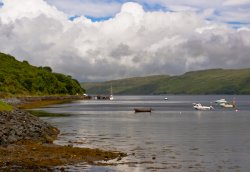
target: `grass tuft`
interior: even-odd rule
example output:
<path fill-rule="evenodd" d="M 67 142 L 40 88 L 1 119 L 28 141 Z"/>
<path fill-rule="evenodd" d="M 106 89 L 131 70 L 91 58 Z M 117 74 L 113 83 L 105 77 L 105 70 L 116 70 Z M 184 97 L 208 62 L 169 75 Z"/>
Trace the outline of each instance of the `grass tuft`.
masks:
<path fill-rule="evenodd" d="M 10 105 L 9 105 L 6 103 L 2 101 L 0 101 L 0 111 L 12 111 L 13 109 L 14 108 Z"/>

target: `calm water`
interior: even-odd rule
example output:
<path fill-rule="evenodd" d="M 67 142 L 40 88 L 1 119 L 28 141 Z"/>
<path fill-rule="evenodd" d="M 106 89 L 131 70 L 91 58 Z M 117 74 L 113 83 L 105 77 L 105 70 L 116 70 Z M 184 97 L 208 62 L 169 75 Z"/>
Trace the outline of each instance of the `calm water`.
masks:
<path fill-rule="evenodd" d="M 76 101 L 69 104 L 55 105 L 42 109 L 51 112 L 73 114 L 68 117 L 42 118 L 61 129 L 61 133 L 56 143 L 65 145 L 73 144 L 73 146 L 97 148 L 108 150 L 116 150 L 128 153 L 128 157 L 124 158 L 120 161 L 110 161 L 118 164 L 114 166 L 99 167 L 82 164 L 65 168 L 69 171 L 134 171 L 138 172 L 147 171 L 240 171 L 250 171 L 250 96 L 115 96 L 115 100 L 111 101 L 90 100 Z M 229 101 L 235 99 L 237 106 L 240 110 L 236 112 L 232 109 L 225 109 L 215 106 L 215 111 L 197 111 L 192 108 L 192 103 L 198 102 L 208 106 L 214 101 L 221 98 L 225 98 Z M 134 107 L 150 107 L 154 109 L 151 113 L 134 113 Z M 168 97 L 169 100 L 165 101 L 164 97 Z"/>

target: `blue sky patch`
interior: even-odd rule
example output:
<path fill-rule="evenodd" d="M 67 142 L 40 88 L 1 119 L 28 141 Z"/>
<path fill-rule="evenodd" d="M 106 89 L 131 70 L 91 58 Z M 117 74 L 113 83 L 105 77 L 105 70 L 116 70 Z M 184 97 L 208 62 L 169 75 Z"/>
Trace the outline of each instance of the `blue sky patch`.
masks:
<path fill-rule="evenodd" d="M 235 21 L 226 22 L 229 24 L 236 25 L 243 25 L 247 24 L 247 23 Z"/>
<path fill-rule="evenodd" d="M 99 22 L 107 20 L 113 17 L 109 16 L 111 17 L 99 17 L 85 16 L 85 17 L 89 19 L 93 22 Z M 75 19 L 81 17 L 77 15 L 73 15 L 75 16 L 71 16 L 68 18 L 70 21 L 74 21 Z"/>
<path fill-rule="evenodd" d="M 68 19 L 72 21 L 77 18 L 80 17 L 76 15 L 74 16 L 70 16 Z"/>
<path fill-rule="evenodd" d="M 112 19 L 112 16 L 102 17 L 98 17 L 88 16 L 84 16 L 89 19 L 93 22 L 99 22 L 109 20 L 111 17 Z"/>
<path fill-rule="evenodd" d="M 244 26 L 250 24 L 248 23 L 236 21 L 231 21 L 229 22 L 225 22 L 228 24 L 233 28 L 236 29 L 238 29 Z"/>
<path fill-rule="evenodd" d="M 144 10 L 147 11 L 170 11 L 168 8 L 159 4 L 155 4 L 151 5 L 152 4 L 143 3 Z"/>

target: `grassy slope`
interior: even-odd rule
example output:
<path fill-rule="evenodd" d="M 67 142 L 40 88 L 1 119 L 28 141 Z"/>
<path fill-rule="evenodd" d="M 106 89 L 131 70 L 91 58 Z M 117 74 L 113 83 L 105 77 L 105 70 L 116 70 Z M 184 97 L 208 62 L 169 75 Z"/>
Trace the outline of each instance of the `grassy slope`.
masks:
<path fill-rule="evenodd" d="M 157 75 L 158 76 L 140 77 L 130 78 L 105 82 L 99 83 L 84 83 L 80 84 L 87 90 L 87 93 L 100 94 L 110 94 L 110 89 L 112 85 L 114 95 L 115 94 L 143 94 L 146 92 L 150 94 L 151 93 L 157 88 L 159 87 L 159 83 L 163 80 L 164 80 L 170 77 L 169 76 Z"/>
<path fill-rule="evenodd" d="M 53 73 L 50 67 L 36 67 L 31 65 L 26 61 L 22 62 L 18 61 L 12 56 L 0 53 L 0 97 L 4 97 L 10 95 L 40 95 L 63 94 L 69 94 L 73 95 L 77 93 L 83 93 L 84 91 L 76 80 L 72 79 L 71 76 L 67 76 L 62 74 L 57 73 Z"/>
<path fill-rule="evenodd" d="M 212 69 L 210 70 L 196 71 L 192 72 L 188 72 L 182 75 L 178 76 L 154 76 L 148 77 L 134 78 L 119 80 L 112 81 L 101 83 L 87 83 L 83 84 L 88 92 L 86 93 L 99 94 L 107 94 L 111 85 L 113 85 L 113 90 L 115 94 L 250 94 L 250 69 L 243 69 L 235 70 L 227 69 L 229 70 L 217 69 Z"/>
<path fill-rule="evenodd" d="M 214 70 L 208 70 L 192 72 L 189 72 L 183 75 L 174 77 L 167 81 L 157 90 L 158 92 L 169 93 L 173 93 L 196 94 L 246 94 L 250 93 L 250 69 L 232 70 L 212 69 Z"/>

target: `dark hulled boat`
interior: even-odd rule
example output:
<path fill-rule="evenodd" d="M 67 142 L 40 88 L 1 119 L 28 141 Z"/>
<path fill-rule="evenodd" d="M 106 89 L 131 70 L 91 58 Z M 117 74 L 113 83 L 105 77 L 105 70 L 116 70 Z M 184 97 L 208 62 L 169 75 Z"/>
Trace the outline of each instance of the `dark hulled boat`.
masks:
<path fill-rule="evenodd" d="M 134 110 L 136 113 L 141 112 L 151 112 L 153 110 L 150 108 L 134 108 Z"/>

